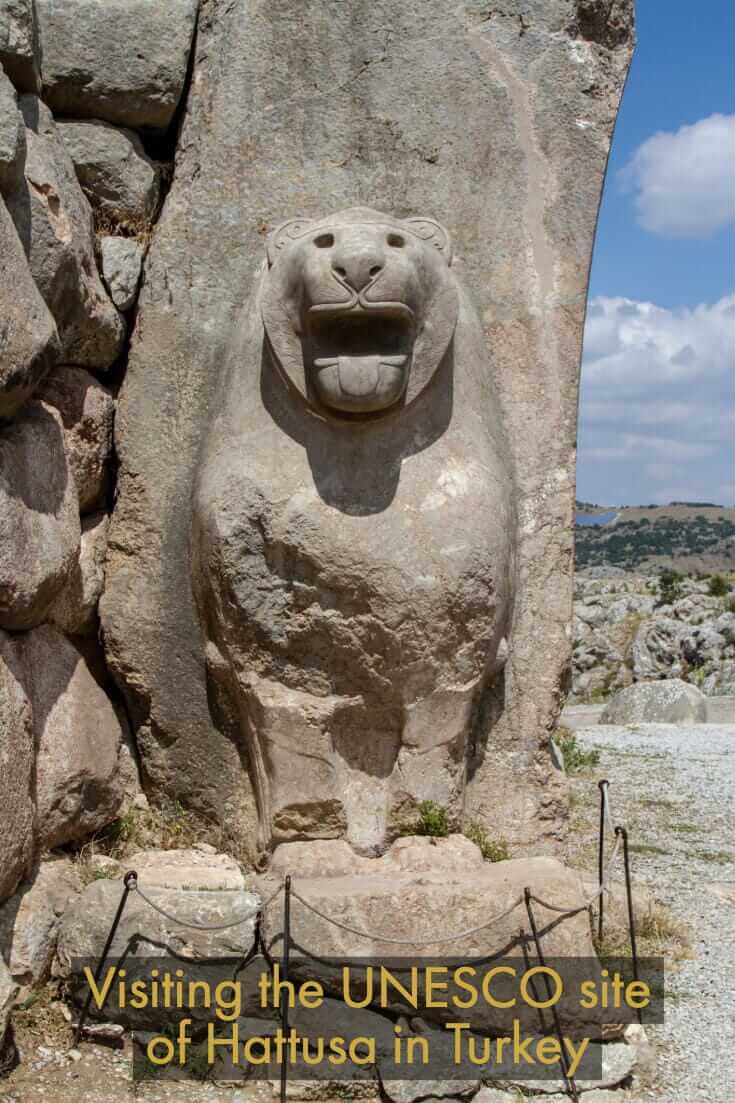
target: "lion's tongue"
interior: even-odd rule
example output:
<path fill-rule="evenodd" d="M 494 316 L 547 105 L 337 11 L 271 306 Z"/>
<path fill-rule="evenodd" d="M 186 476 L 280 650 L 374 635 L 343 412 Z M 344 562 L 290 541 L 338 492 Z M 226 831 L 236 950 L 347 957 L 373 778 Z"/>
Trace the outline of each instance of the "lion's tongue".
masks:
<path fill-rule="evenodd" d="M 340 387 L 344 393 L 354 397 L 363 397 L 373 393 L 378 385 L 380 366 L 380 358 L 375 355 L 370 356 L 340 356 L 338 363 L 338 374 Z"/>

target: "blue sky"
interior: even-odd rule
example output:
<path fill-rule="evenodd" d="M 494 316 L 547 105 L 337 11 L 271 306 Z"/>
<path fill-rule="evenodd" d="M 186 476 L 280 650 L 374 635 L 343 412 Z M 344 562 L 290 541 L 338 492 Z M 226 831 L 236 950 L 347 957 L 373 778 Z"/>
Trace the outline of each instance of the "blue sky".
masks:
<path fill-rule="evenodd" d="M 735 37 L 735 4 L 730 0 L 637 0 L 638 44 L 617 125 L 599 223 L 593 263 L 581 393 L 577 497 L 612 504 L 663 502 L 679 498 L 735 503 Z"/>

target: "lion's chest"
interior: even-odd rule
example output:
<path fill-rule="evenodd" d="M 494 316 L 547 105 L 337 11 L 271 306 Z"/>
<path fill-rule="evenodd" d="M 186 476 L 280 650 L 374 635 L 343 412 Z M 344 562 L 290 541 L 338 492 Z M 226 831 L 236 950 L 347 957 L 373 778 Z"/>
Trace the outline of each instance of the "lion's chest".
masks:
<path fill-rule="evenodd" d="M 444 439 L 402 461 L 397 479 L 375 470 L 371 491 L 369 471 L 332 477 L 302 450 L 282 448 L 280 455 L 244 471 L 229 466 L 227 478 L 218 480 L 219 491 L 209 497 L 210 534 L 216 533 L 220 606 L 237 605 L 238 616 L 230 619 L 226 630 L 238 652 L 249 651 L 260 672 L 303 683 L 303 671 L 308 669 L 314 692 L 364 693 L 415 679 L 418 694 L 441 681 L 467 683 L 480 676 L 502 630 L 505 611 L 509 520 L 505 482 L 484 456 L 468 458 Z"/>

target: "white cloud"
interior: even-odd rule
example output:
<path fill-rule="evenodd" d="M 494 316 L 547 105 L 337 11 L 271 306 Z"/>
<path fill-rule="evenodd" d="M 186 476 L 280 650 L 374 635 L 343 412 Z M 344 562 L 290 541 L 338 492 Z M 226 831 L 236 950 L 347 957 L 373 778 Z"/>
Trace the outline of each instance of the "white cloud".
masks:
<path fill-rule="evenodd" d="M 635 202 L 640 224 L 650 232 L 678 237 L 708 237 L 719 229 L 735 221 L 735 115 L 715 114 L 673 132 L 659 132 L 641 144 L 619 176 L 623 187 L 636 193 Z"/>
<path fill-rule="evenodd" d="M 582 380 L 578 469 L 580 498 L 608 503 L 667 501 L 666 494 L 676 489 L 675 498 L 733 501 L 735 494 L 725 492 L 732 486 L 735 467 L 735 293 L 715 303 L 673 310 L 624 298 L 599 297 L 591 301 L 588 312 Z"/>

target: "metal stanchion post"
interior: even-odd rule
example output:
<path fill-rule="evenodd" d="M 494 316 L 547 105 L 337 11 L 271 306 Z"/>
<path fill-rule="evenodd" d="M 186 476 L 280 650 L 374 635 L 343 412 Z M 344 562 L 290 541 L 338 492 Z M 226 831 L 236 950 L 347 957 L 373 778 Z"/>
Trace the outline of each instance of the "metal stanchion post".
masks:
<path fill-rule="evenodd" d="M 568 1086 L 571 1095 L 575 1103 L 579 1103 L 578 1091 L 574 1077 L 570 1074 L 562 1029 L 556 1005 L 552 1004 L 551 1008 L 555 1029 L 560 1047 L 560 1057 L 564 1078 Z M 545 967 L 545 960 L 535 919 L 531 904 L 531 890 L 527 887 L 524 892 L 525 903 L 540 965 Z M 551 987 L 548 974 L 544 973 L 544 978 L 548 1001 L 552 999 Z"/>
<path fill-rule="evenodd" d="M 606 787 L 610 783 L 604 778 L 598 784 L 600 795 L 599 839 L 598 848 L 598 885 L 602 887 L 604 875 L 604 846 L 606 799 L 607 801 Z M 600 892 L 598 903 L 598 941 L 602 943 L 603 933 L 604 892 Z"/>
<path fill-rule="evenodd" d="M 287 981 L 289 973 L 290 947 L 290 925 L 291 879 L 290 875 L 285 877 L 284 892 L 283 947 L 282 968 L 282 981 Z M 282 990 L 280 1007 L 281 1027 L 284 1038 L 289 1034 L 289 1002 L 288 993 L 286 989 Z M 284 1046 L 280 1072 L 280 1103 L 285 1103 L 286 1099 L 288 1072 L 287 1048 Z"/>
<path fill-rule="evenodd" d="M 99 983 L 105 963 L 122 916 L 129 894 L 135 887 L 137 883 L 137 872 L 129 871 L 124 878 L 124 889 L 94 976 L 95 987 Z M 77 1046 L 80 1040 L 93 995 L 91 986 L 90 986 L 77 1026 L 74 1037 L 73 1046 Z"/>
<path fill-rule="evenodd" d="M 628 836 L 627 830 L 621 826 L 616 826 L 615 831 L 616 836 L 621 836 L 623 843 L 623 855 L 625 875 L 627 905 L 633 972 L 634 981 L 639 981 L 638 959 L 633 901 Z M 640 1008 L 637 1014 L 640 1023 L 641 1019 Z"/>

